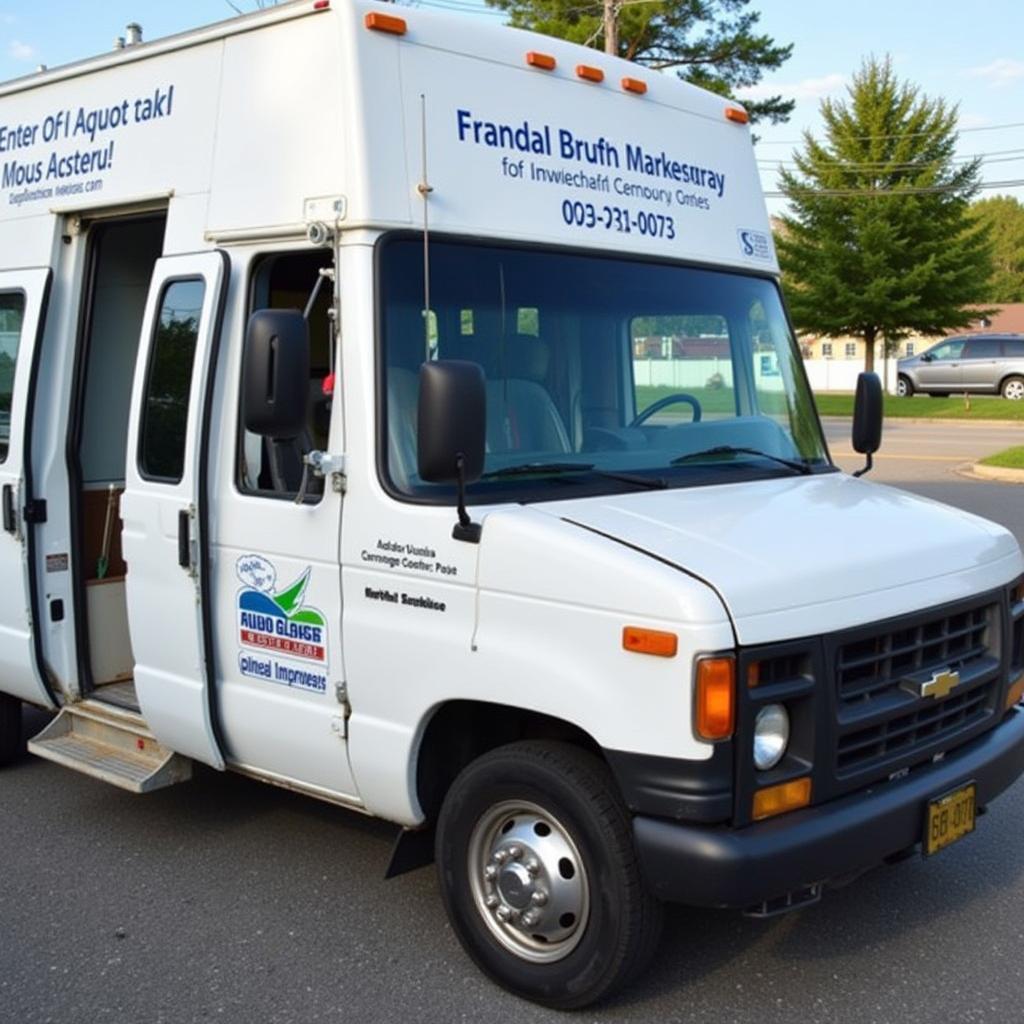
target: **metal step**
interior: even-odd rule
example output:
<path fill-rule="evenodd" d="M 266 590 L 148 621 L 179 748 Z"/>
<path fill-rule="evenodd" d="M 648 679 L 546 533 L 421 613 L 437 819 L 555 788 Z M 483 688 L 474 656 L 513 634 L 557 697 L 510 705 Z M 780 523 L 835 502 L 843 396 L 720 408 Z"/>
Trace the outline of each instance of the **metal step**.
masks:
<path fill-rule="evenodd" d="M 28 748 L 32 753 L 135 793 L 144 793 L 189 780 L 192 774 L 192 761 L 159 744 L 138 714 L 90 700 L 65 707 L 41 733 L 29 741 Z"/>

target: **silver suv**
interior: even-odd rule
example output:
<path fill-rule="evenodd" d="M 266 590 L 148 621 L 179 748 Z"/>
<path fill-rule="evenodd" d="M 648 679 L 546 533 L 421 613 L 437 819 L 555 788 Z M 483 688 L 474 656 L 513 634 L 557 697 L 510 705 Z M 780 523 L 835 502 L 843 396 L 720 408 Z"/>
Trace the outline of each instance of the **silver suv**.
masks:
<path fill-rule="evenodd" d="M 1024 400 L 1024 334 L 982 334 L 956 337 L 943 340 L 922 353 L 898 361 L 897 395 L 909 396 L 917 392 L 935 395 L 970 392 L 1001 394 L 1005 399 Z"/>

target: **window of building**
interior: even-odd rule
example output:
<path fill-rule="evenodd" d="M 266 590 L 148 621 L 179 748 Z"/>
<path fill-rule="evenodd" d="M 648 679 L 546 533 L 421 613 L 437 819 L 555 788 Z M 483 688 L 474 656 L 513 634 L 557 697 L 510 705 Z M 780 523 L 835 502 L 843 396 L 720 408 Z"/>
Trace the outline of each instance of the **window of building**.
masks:
<path fill-rule="evenodd" d="M 857 352 L 856 342 L 848 342 L 845 344 L 844 353 L 846 358 L 849 359 L 856 358 Z"/>
<path fill-rule="evenodd" d="M 907 357 L 913 356 L 915 353 L 915 344 L 912 342 L 907 342 L 905 348 L 905 353 Z"/>
<path fill-rule="evenodd" d="M 144 477 L 172 483 L 180 482 L 183 475 L 187 426 L 193 367 L 206 283 L 197 279 L 171 282 L 164 291 L 147 373 L 142 414 L 140 453 L 140 469 Z"/>

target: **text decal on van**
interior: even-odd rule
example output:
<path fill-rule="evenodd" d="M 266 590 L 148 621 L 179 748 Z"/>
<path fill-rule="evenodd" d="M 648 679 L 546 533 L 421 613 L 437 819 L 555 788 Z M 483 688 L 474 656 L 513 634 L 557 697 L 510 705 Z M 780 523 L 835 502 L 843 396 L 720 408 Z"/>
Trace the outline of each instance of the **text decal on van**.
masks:
<path fill-rule="evenodd" d="M 236 572 L 245 587 L 237 594 L 238 639 L 241 646 L 258 650 L 269 656 L 279 656 L 327 666 L 327 633 L 325 617 L 320 611 L 304 604 L 311 573 L 309 567 L 292 583 L 280 590 L 276 589 L 277 572 L 272 563 L 260 555 L 250 554 L 238 559 Z M 272 671 L 271 677 L 276 679 L 277 673 Z"/>

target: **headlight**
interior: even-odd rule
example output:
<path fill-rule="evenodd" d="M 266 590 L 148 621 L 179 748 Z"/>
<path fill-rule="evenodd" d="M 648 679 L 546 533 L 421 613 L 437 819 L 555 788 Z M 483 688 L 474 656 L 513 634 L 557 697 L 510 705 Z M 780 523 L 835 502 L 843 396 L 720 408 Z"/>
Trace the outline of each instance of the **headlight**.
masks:
<path fill-rule="evenodd" d="M 782 704 L 772 704 L 764 707 L 758 712 L 755 720 L 753 754 L 756 768 L 761 771 L 771 769 L 777 765 L 785 753 L 789 740 L 790 726 L 788 713 Z"/>

